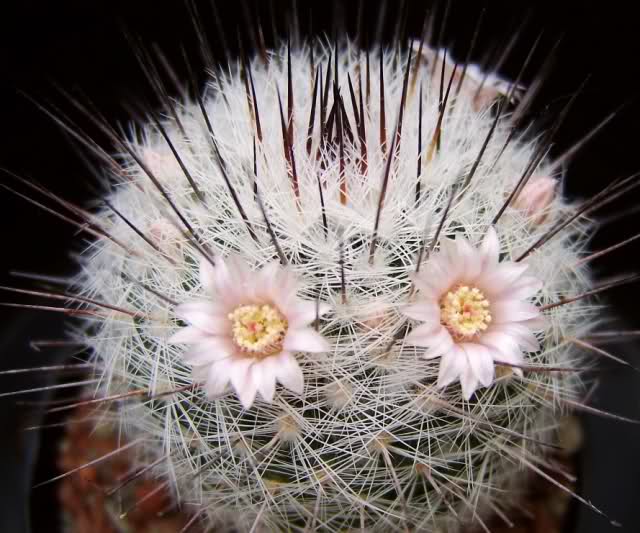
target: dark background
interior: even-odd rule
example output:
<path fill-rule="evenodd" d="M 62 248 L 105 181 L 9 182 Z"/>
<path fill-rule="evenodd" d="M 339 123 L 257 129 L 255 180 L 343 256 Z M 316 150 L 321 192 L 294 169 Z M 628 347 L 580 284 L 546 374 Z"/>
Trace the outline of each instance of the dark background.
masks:
<path fill-rule="evenodd" d="M 182 78 L 186 73 L 182 51 L 183 46 L 193 69 L 203 80 L 195 33 L 184 1 L 168 2 L 151 1 L 4 0 L 0 6 L 0 166 L 38 181 L 68 199 L 86 206 L 99 195 L 98 183 L 73 144 L 22 92 L 42 103 L 51 102 L 69 115 L 107 150 L 114 149 L 91 122 L 79 114 L 56 87 L 95 104 L 114 124 L 127 122 L 130 113 L 123 104 L 157 100 L 144 79 L 124 35 L 125 30 L 147 44 L 158 43 Z M 495 60 L 515 31 L 520 36 L 503 70 L 513 78 L 537 36 L 541 36 L 540 47 L 524 77 L 530 82 L 548 57 L 553 45 L 562 37 L 561 46 L 554 52 L 555 67 L 533 107 L 532 119 L 544 128 L 586 78 L 588 83 L 555 140 L 554 153 L 562 153 L 621 104 L 628 103 L 618 117 L 575 158 L 568 170 L 564 192 L 573 199 L 589 197 L 614 179 L 640 171 L 640 93 L 638 28 L 632 2 L 536 2 L 488 1 L 474 59 L 482 59 L 488 53 Z M 0 284 L 26 286 L 8 274 L 11 269 L 57 274 L 73 273 L 72 251 L 82 249 L 82 239 L 73 228 L 0 189 Z M 583 458 L 583 492 L 629 531 L 640 531 L 633 508 L 640 495 L 640 462 L 633 451 L 640 446 L 637 428 L 614 422 L 587 418 L 588 441 Z M 0 532 L 23 531 L 21 509 L 31 482 L 24 469 L 37 443 L 15 428 L 28 417 L 12 400 L 0 399 L 0 418 L 6 438 L 0 439 L 2 456 Z M 61 337 L 60 318 L 0 308 L 0 369 L 50 363 L 60 355 L 31 353 L 27 348 L 28 338 Z M 604 370 L 595 404 L 632 416 L 640 413 L 637 378 L 620 368 Z M 639 232 L 636 209 L 640 193 L 634 192 L 599 213 L 605 222 L 593 238 L 593 249 L 600 249 Z M 310 18 L 313 31 L 332 31 L 331 21 L 342 12 L 347 29 L 354 30 L 358 2 L 298 1 L 302 31 L 308 31 Z M 452 0 L 442 41 L 464 57 L 483 3 Z M 640 241 L 593 263 L 599 277 L 640 270 Z M 288 1 L 246 1 L 247 12 L 263 21 L 267 42 L 273 42 L 269 12 L 273 11 L 277 32 L 285 36 Z M 609 302 L 630 328 L 640 328 L 638 309 L 640 285 L 610 291 Z M 216 1 L 227 43 L 236 43 L 236 30 L 246 38 L 248 24 L 240 1 Z M 55 531 L 55 487 L 39 489 L 33 494 L 37 511 L 33 517 L 33 531 Z M 196 2 L 202 25 L 208 34 L 216 60 L 224 60 L 208 0 Z M 41 442 L 42 458 L 36 476 L 38 482 L 51 475 L 55 432 L 46 432 Z M 415 35 L 419 34 L 425 10 L 432 2 L 408 1 L 408 30 Z M 577 532 L 608 532 L 608 522 L 580 510 Z M 390 39 L 403 2 L 390 2 L 382 23 L 384 39 Z M 42 379 L 0 377 L 0 391 L 42 385 Z M 363 27 L 375 28 L 382 3 L 365 0 Z M 436 4 L 436 27 L 440 28 L 444 10 L 443 2 Z M 3 294 L 0 301 L 31 301 Z M 634 345 L 624 348 L 636 360 Z M 3 173 L 0 183 L 13 183 Z"/>

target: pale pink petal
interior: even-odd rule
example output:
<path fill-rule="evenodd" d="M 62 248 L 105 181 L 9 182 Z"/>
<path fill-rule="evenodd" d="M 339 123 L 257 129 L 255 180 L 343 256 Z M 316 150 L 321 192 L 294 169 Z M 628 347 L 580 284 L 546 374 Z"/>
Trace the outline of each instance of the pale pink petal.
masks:
<path fill-rule="evenodd" d="M 238 392 L 238 397 L 242 405 L 245 409 L 249 409 L 253 404 L 255 400 L 257 392 L 257 388 L 251 379 L 246 384 L 245 388 Z"/>
<path fill-rule="evenodd" d="M 454 238 L 443 238 L 440 242 L 440 248 L 438 253 L 443 254 L 443 258 L 448 262 L 452 264 L 457 262 L 457 249 Z"/>
<path fill-rule="evenodd" d="M 534 295 L 542 288 L 543 284 L 541 280 L 533 276 L 523 275 L 514 280 L 508 278 L 504 276 L 499 275 L 494 277 L 493 281 L 487 280 L 488 276 L 483 276 L 483 282 L 487 281 L 488 285 L 482 287 L 485 289 L 485 293 L 493 298 L 504 299 L 527 299 Z"/>
<path fill-rule="evenodd" d="M 475 249 L 471 245 L 465 236 L 460 233 L 458 233 L 453 241 L 455 247 L 455 251 L 450 251 L 450 259 L 455 258 L 456 261 L 466 261 L 475 257 Z"/>
<path fill-rule="evenodd" d="M 421 271 L 413 276 L 413 280 L 419 290 L 421 295 L 425 298 L 438 298 L 452 286 L 457 282 L 462 271 L 462 265 L 454 258 L 452 262 L 449 257 L 450 253 L 455 254 L 455 242 L 451 239 L 443 239 L 441 246 L 441 250 L 431 255 L 430 259 L 421 270 Z M 449 248 L 454 248 L 452 253 Z"/>
<path fill-rule="evenodd" d="M 510 299 L 520 299 L 524 300 L 536 295 L 540 291 L 543 286 L 542 281 L 532 276 L 523 276 L 519 279 L 511 286 L 506 287 L 497 295 L 500 297 L 504 296 Z"/>
<path fill-rule="evenodd" d="M 412 280 L 419 292 L 419 296 L 424 300 L 431 300 L 439 298 L 450 286 L 447 282 L 443 282 L 443 274 L 434 273 L 434 269 L 425 269 L 417 274 L 412 276 Z"/>
<path fill-rule="evenodd" d="M 296 275 L 287 267 L 283 267 L 276 263 L 278 269 L 265 275 L 270 277 L 265 277 L 266 289 L 266 293 L 268 297 L 278 308 L 287 313 L 290 308 L 296 301 L 296 295 L 298 287 L 298 281 Z"/>
<path fill-rule="evenodd" d="M 245 409 L 251 408 L 257 392 L 257 388 L 250 374 L 250 368 L 254 360 L 246 358 L 241 358 L 230 361 L 229 374 L 229 379 L 241 403 Z"/>
<path fill-rule="evenodd" d="M 524 274 L 528 267 L 528 265 L 521 263 L 502 263 L 486 271 L 478 278 L 477 283 L 482 289 L 485 295 L 493 297 L 497 295 L 514 284 L 518 278 Z"/>
<path fill-rule="evenodd" d="M 514 353 L 504 353 L 495 358 L 495 364 L 499 364 L 504 363 L 509 366 L 515 371 L 517 369 L 521 371 L 523 370 L 519 367 L 525 366 L 525 360 L 521 353 L 518 355 Z"/>
<path fill-rule="evenodd" d="M 169 344 L 191 344 L 201 342 L 211 335 L 202 330 L 195 327 L 185 327 L 180 329 L 169 338 L 168 341 Z"/>
<path fill-rule="evenodd" d="M 290 329 L 287 333 L 283 345 L 284 350 L 303 352 L 313 352 L 311 353 L 325 352 L 329 350 L 329 345 L 324 337 L 310 327 L 304 327 L 306 328 L 294 329 Z"/>
<path fill-rule="evenodd" d="M 493 382 L 495 374 L 494 369 L 494 362 L 490 350 L 481 344 L 467 343 L 463 343 L 461 346 L 466 353 L 468 362 L 475 376 L 482 385 L 486 387 L 490 385 Z"/>
<path fill-rule="evenodd" d="M 490 348 L 493 348 L 500 351 L 506 350 L 508 351 L 513 349 L 518 350 L 518 341 L 511 335 L 502 331 L 498 328 L 491 328 L 491 330 L 482 335 L 479 339 L 478 342 Z"/>
<path fill-rule="evenodd" d="M 536 317 L 529 320 L 523 321 L 520 324 L 524 325 L 533 331 L 540 331 L 544 329 L 547 325 L 547 323 L 543 315 L 541 313 Z"/>
<path fill-rule="evenodd" d="M 466 283 L 471 283 L 477 278 L 481 271 L 483 266 L 481 257 L 477 251 L 469 243 L 467 239 L 460 234 L 458 234 L 455 241 L 457 252 L 457 259 L 460 263 L 462 267 L 462 276 L 465 280 Z"/>
<path fill-rule="evenodd" d="M 490 226 L 480 246 L 480 251 L 484 259 L 483 264 L 485 271 L 493 268 L 497 265 L 499 260 L 500 246 L 497 234 L 493 226 Z"/>
<path fill-rule="evenodd" d="M 500 353 L 496 350 L 493 354 L 495 365 L 500 365 L 501 364 L 511 369 L 517 376 L 522 377 L 523 375 L 523 371 L 521 367 L 526 365 L 525 359 L 521 351 L 516 351 Z"/>
<path fill-rule="evenodd" d="M 422 346 L 431 346 L 436 340 L 434 335 L 440 331 L 440 329 L 444 329 L 440 323 L 441 322 L 427 322 L 413 328 L 411 332 L 407 335 L 405 340 L 408 344 Z"/>
<path fill-rule="evenodd" d="M 463 396 L 467 401 L 471 398 L 473 394 L 477 389 L 479 385 L 477 377 L 473 371 L 470 367 L 466 367 L 460 374 L 460 382 Z"/>
<path fill-rule="evenodd" d="M 215 290 L 216 285 L 215 284 L 216 274 L 215 269 L 209 260 L 202 258 L 200 262 L 199 269 L 199 273 L 200 281 L 203 287 L 207 292 L 211 292 Z"/>
<path fill-rule="evenodd" d="M 199 366 L 209 366 L 214 360 L 212 359 L 209 351 L 200 347 L 192 349 L 186 351 L 182 354 L 182 358 L 185 363 L 194 367 Z"/>
<path fill-rule="evenodd" d="M 467 368 L 468 366 L 465 354 L 462 350 L 455 346 L 453 346 L 450 350 L 443 355 L 440 364 L 438 380 L 437 384 L 438 388 L 443 388 L 456 381 Z"/>
<path fill-rule="evenodd" d="M 422 356 L 423 358 L 428 359 L 439 357 L 451 349 L 454 344 L 452 337 L 444 327 L 441 327 L 436 333 L 435 332 L 429 340 L 429 347 Z"/>
<path fill-rule="evenodd" d="M 297 300 L 294 304 L 290 306 L 288 310 L 281 310 L 286 313 L 290 328 L 298 328 L 306 326 L 316 320 L 316 313 L 320 318 L 331 309 L 331 305 L 321 302 L 320 302 L 316 310 L 316 301 L 311 301 Z"/>
<path fill-rule="evenodd" d="M 492 357 L 495 361 L 499 361 L 516 364 L 520 364 L 523 359 L 521 350 L 516 339 L 509 335 L 504 333 L 495 333 L 491 332 L 482 336 L 479 342 L 488 348 L 491 352 Z"/>
<path fill-rule="evenodd" d="M 426 274 L 422 277 L 430 280 L 441 274 L 449 271 L 451 266 L 448 255 L 443 248 L 438 251 L 431 253 L 428 259 L 424 264 L 419 273 Z"/>
<path fill-rule="evenodd" d="M 271 261 L 264 266 L 257 272 L 253 274 L 255 281 L 249 285 L 252 292 L 252 297 L 259 301 L 273 301 L 273 295 L 281 290 L 280 272 L 282 268 L 278 261 Z"/>
<path fill-rule="evenodd" d="M 251 277 L 251 273 L 246 264 L 235 255 L 231 255 L 223 259 L 219 259 L 214 270 L 215 276 L 214 281 L 218 297 L 228 305 L 236 304 L 247 292 L 247 282 Z"/>
<path fill-rule="evenodd" d="M 206 365 L 232 356 L 235 348 L 228 338 L 214 337 L 209 337 L 183 353 L 182 357 L 185 362 L 191 365 L 196 366 Z"/>
<path fill-rule="evenodd" d="M 225 391 L 229 382 L 229 379 L 227 363 L 220 363 L 218 364 L 212 365 L 208 368 L 208 372 L 205 387 L 206 394 L 209 399 L 214 399 L 222 395 Z"/>
<path fill-rule="evenodd" d="M 537 307 L 527 302 L 515 300 L 504 300 L 506 301 L 491 302 L 491 307 L 490 307 L 493 323 L 499 324 L 503 323 L 518 322 L 524 321 L 536 318 L 539 315 L 539 311 Z"/>
<path fill-rule="evenodd" d="M 426 300 L 405 306 L 401 312 L 406 316 L 415 320 L 434 322 L 440 322 L 440 309 L 436 302 L 427 300 Z"/>
<path fill-rule="evenodd" d="M 304 385 L 304 377 L 301 369 L 296 359 L 289 352 L 282 352 L 277 358 L 277 364 L 276 368 L 278 381 L 286 388 L 297 394 L 302 394 Z"/>
<path fill-rule="evenodd" d="M 230 326 L 226 314 L 226 308 L 217 303 L 211 302 L 191 302 L 178 305 L 175 309 L 175 315 L 199 329 L 210 334 L 225 334 L 229 332 Z"/>
<path fill-rule="evenodd" d="M 216 310 L 216 305 L 210 300 L 193 300 L 178 305 L 174 308 L 174 312 L 177 317 L 185 319 L 186 315 L 193 312 L 197 312 L 204 313 L 208 314 Z"/>
<path fill-rule="evenodd" d="M 262 397 L 267 403 L 272 403 L 275 392 L 276 384 L 276 379 L 278 371 L 277 367 L 277 363 L 274 357 L 267 357 L 261 361 L 257 361 L 251 368 L 251 377 Z"/>
<path fill-rule="evenodd" d="M 438 260 L 439 260 L 438 266 L 442 272 L 442 283 L 449 285 L 455 280 L 459 278 L 464 271 L 464 265 L 457 255 L 457 247 L 454 239 L 445 238 L 441 240 Z"/>
<path fill-rule="evenodd" d="M 517 323 L 502 324 L 492 328 L 492 332 L 507 334 L 515 338 L 516 342 L 526 351 L 533 352 L 540 350 L 540 344 L 530 327 L 526 326 L 522 321 Z"/>
<path fill-rule="evenodd" d="M 209 364 L 204 366 L 196 366 L 192 367 L 191 372 L 192 378 L 194 382 L 201 383 L 205 383 L 208 378 L 209 370 L 210 372 L 211 367 Z"/>
<path fill-rule="evenodd" d="M 224 293 L 229 290 L 233 290 L 234 286 L 233 272 L 232 271 L 229 264 L 233 259 L 229 257 L 224 259 L 220 258 L 216 263 L 216 266 L 213 270 L 213 279 L 211 280 L 218 293 Z"/>
<path fill-rule="evenodd" d="M 257 274 L 258 284 L 261 284 L 269 286 L 276 284 L 279 275 L 283 268 L 279 262 L 274 260 L 263 266 Z"/>
<path fill-rule="evenodd" d="M 195 366 L 205 365 L 233 356 L 234 349 L 228 341 L 222 341 L 220 337 L 208 337 L 208 338 L 196 344 L 190 346 L 189 349 L 182 353 L 182 358 L 186 364 Z"/>

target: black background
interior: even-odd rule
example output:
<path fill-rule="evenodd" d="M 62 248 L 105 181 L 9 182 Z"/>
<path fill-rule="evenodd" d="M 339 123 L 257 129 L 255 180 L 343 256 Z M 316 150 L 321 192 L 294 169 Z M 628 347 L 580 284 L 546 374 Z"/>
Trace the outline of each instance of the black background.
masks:
<path fill-rule="evenodd" d="M 184 2 L 39 0 L 3 1 L 0 8 L 0 166 L 34 179 L 68 199 L 86 206 L 100 194 L 98 184 L 71 141 L 21 93 L 43 103 L 51 102 L 67 113 L 107 150 L 113 150 L 107 139 L 62 96 L 57 87 L 82 99 L 90 99 L 112 123 L 126 124 L 130 112 L 124 104 L 155 100 L 123 35 L 127 32 L 162 48 L 180 75 L 185 76 L 183 45 L 194 71 L 202 72 L 197 52 L 197 40 Z M 588 198 L 614 179 L 640 171 L 639 32 L 631 2 L 518 2 L 488 1 L 475 59 L 494 48 L 493 58 L 502 50 L 508 37 L 519 31 L 519 39 L 503 70 L 513 78 L 538 35 L 541 44 L 525 77 L 530 81 L 561 37 L 554 69 L 534 106 L 533 118 L 543 127 L 558 112 L 584 80 L 589 81 L 557 137 L 553 152 L 561 154 L 614 109 L 627 103 L 617 118 L 577 155 L 568 170 L 564 191 L 571 199 Z M 8 276 L 11 269 L 57 274 L 73 272 L 72 251 L 83 247 L 75 229 L 2 190 L 0 194 L 0 276 L 2 285 L 25 285 Z M 584 478 L 590 497 L 630 531 L 638 531 L 633 524 L 633 504 L 640 496 L 639 463 L 632 452 L 638 433 L 616 422 L 590 422 L 590 436 L 598 455 L 587 447 Z M 24 351 L 28 337 L 41 337 L 42 328 L 60 328 L 58 323 L 32 313 L 1 309 L 0 367 L 27 366 L 48 357 Z M 598 214 L 605 222 L 593 237 L 593 249 L 603 248 L 639 232 L 640 213 L 634 214 L 640 195 L 635 191 Z M 346 27 L 353 30 L 359 2 L 297 2 L 303 31 L 309 27 L 309 13 L 314 31 L 330 31 L 336 13 L 343 13 Z M 483 3 L 453 0 L 443 40 L 463 57 Z M 628 375 L 609 371 L 602 375 L 603 391 L 613 390 L 613 397 L 602 391 L 600 402 L 630 415 L 639 414 L 638 389 Z M 640 270 L 640 241 L 593 263 L 599 277 Z M 640 286 L 630 286 L 610 292 L 608 301 L 630 328 L 640 328 L 638 309 Z M 247 25 L 240 1 L 216 1 L 227 40 L 235 43 L 237 29 L 246 37 Z M 54 491 L 42 489 L 35 494 L 38 512 L 34 520 L 34 531 L 53 531 Z M 218 60 L 223 57 L 207 0 L 196 4 Z M 267 41 L 272 42 L 269 2 L 246 2 L 248 13 L 263 20 Z M 408 1 L 408 28 L 414 35 L 420 31 L 427 2 Z M 24 474 L 2 507 L 8 512 L 21 504 L 27 485 Z M 403 3 L 390 1 L 382 24 L 389 39 Z M 287 2 L 272 1 L 275 23 L 281 35 L 285 36 Z M 380 2 L 365 0 L 365 25 L 373 28 L 380 12 Z M 607 522 L 580 518 L 579 532 L 607 532 Z M 10 402 L 1 403 L 9 426 L 20 419 Z M 31 384 L 1 376 L 0 391 Z M 25 450 L 21 435 L 8 426 L 8 440 Z M 9 450 L 3 459 L 20 466 L 26 459 Z M 52 437 L 45 434 L 43 449 L 51 455 Z M 1 531 L 20 531 L 19 522 L 6 522 L 8 528 Z M 3 294 L 1 301 L 30 301 Z M 437 21 L 442 21 L 443 3 L 437 7 Z M 13 183 L 3 173 L 0 183 Z M 42 466 L 36 476 L 47 476 Z"/>

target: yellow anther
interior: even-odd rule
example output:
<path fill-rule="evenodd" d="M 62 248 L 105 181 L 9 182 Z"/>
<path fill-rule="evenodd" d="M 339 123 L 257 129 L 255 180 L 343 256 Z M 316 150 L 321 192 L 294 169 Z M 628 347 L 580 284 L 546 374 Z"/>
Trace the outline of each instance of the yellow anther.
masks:
<path fill-rule="evenodd" d="M 227 316 L 232 323 L 232 337 L 234 342 L 241 350 L 254 357 L 265 357 L 281 351 L 284 338 L 288 328 L 288 321 L 275 306 L 268 304 L 239 305 Z"/>
<path fill-rule="evenodd" d="M 447 292 L 440 301 L 441 321 L 453 336 L 460 338 L 469 338 L 487 329 L 492 319 L 489 308 L 489 302 L 477 287 L 460 286 L 456 289 Z"/>

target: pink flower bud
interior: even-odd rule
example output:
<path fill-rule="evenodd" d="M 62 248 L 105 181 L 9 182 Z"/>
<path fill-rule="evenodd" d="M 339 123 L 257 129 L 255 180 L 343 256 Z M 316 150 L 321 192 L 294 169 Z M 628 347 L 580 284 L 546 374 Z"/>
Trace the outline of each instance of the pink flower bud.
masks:
<path fill-rule="evenodd" d="M 174 178 L 177 176 L 183 177 L 181 169 L 174 155 L 167 151 L 166 153 L 161 151 L 148 148 L 143 149 L 142 157 L 143 161 L 149 170 L 159 179 L 169 179 Z"/>
<path fill-rule="evenodd" d="M 557 183 L 555 179 L 548 176 L 533 176 L 513 202 L 513 207 L 522 211 L 526 216 L 530 218 L 532 223 L 537 224 L 542 224 L 548 215 L 547 209 L 552 202 L 555 196 L 555 190 Z"/>
<path fill-rule="evenodd" d="M 436 50 L 427 46 L 420 47 L 416 41 L 413 48 L 416 52 L 421 51 L 419 59 L 423 61 L 428 65 L 432 72 L 431 83 L 438 87 L 440 83 L 444 63 L 444 79 L 448 81 L 452 76 L 452 92 L 459 92 L 471 101 L 473 110 L 477 112 L 481 112 L 489 108 L 496 100 L 509 94 L 511 99 L 511 103 L 515 103 L 520 100 L 524 88 L 521 84 L 513 88 L 510 82 L 493 73 L 484 73 L 478 65 L 470 64 L 465 70 L 464 79 L 462 74 L 463 68 L 459 66 L 454 70 L 456 62 L 449 53 L 442 49 Z"/>

